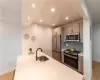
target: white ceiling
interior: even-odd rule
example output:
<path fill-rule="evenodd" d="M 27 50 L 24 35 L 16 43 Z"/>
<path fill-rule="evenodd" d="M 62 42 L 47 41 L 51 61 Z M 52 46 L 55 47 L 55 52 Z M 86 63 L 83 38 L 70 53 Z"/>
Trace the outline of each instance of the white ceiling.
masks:
<path fill-rule="evenodd" d="M 100 25 L 100 0 L 85 0 L 90 14 L 92 18 L 92 20 L 94 24 L 98 24 L 99 23 Z"/>
<path fill-rule="evenodd" d="M 67 23 L 68 22 L 69 22 L 80 19 L 82 18 L 80 14 L 81 9 L 79 5 L 79 0 L 24 0 L 23 11 L 23 24 L 24 26 L 28 26 L 32 23 L 36 23 L 43 24 L 45 25 L 52 26 L 52 24 L 55 24 L 55 26 Z M 50 12 L 51 8 L 55 8 L 55 12 L 51 12 L 51 10 Z M 34 9 L 32 6 L 33 2 L 36 6 Z M 65 17 L 69 17 L 69 19 L 67 20 L 65 20 Z M 40 20 L 43 20 L 43 22 L 41 23 L 40 22 Z M 28 17 L 30 17 L 30 20 L 28 20 Z M 26 23 L 28 24 L 25 24 Z"/>

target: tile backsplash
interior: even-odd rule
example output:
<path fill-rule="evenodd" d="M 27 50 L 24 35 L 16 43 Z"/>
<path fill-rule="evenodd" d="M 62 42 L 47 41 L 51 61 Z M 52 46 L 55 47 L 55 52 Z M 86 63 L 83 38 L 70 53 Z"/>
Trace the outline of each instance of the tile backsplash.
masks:
<path fill-rule="evenodd" d="M 73 48 L 80 51 L 83 51 L 83 43 L 79 42 L 66 42 L 65 44 L 65 48 L 68 49 Z"/>

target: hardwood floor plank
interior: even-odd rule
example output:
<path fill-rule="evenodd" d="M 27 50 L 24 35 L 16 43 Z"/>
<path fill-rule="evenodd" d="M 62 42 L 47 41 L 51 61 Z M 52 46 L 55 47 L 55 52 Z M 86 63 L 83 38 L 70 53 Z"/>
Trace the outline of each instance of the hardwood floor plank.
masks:
<path fill-rule="evenodd" d="M 93 80 L 100 80 L 100 63 L 98 62 L 93 61 L 93 77 L 92 75 Z"/>
<path fill-rule="evenodd" d="M 13 79 L 14 77 L 14 72 L 15 71 L 11 72 L 2 76 L 0 76 L 0 80 L 15 80 Z"/>

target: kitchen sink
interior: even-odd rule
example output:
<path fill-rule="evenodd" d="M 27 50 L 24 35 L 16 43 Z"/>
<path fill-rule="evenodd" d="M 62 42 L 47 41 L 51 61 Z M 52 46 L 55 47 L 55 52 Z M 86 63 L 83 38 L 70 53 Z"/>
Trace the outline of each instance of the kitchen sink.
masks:
<path fill-rule="evenodd" d="M 50 59 L 45 56 L 41 56 L 37 58 L 39 59 L 38 60 L 42 62 L 49 60 Z"/>

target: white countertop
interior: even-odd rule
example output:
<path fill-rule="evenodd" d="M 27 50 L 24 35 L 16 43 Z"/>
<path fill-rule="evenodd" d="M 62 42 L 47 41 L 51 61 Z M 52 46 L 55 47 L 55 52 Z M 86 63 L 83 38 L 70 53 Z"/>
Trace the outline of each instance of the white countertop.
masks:
<path fill-rule="evenodd" d="M 79 53 L 78 55 L 83 57 L 83 52 Z"/>
<path fill-rule="evenodd" d="M 36 61 L 35 58 L 35 54 L 30 56 L 28 55 L 24 55 L 19 57 L 17 63 L 15 74 L 14 80 L 82 80 L 83 77 L 84 76 L 79 73 L 66 66 L 50 57 L 41 52 L 38 52 L 38 56 L 43 55 L 47 56 L 49 59 L 48 61 L 44 62 Z"/>
<path fill-rule="evenodd" d="M 67 49 L 63 49 L 60 51 L 65 51 Z"/>

